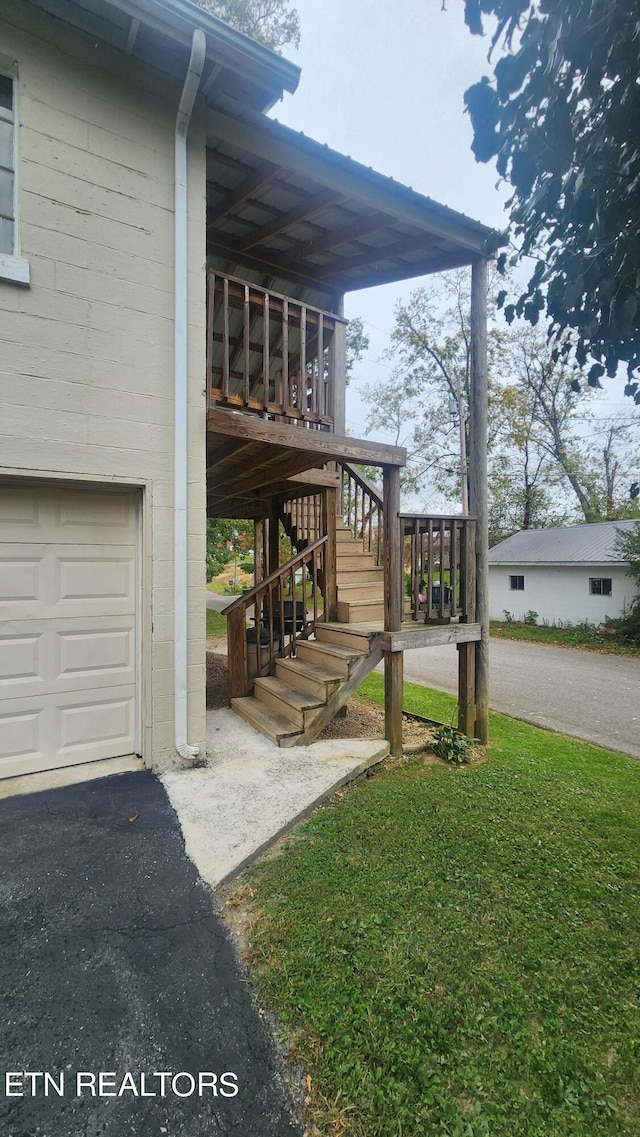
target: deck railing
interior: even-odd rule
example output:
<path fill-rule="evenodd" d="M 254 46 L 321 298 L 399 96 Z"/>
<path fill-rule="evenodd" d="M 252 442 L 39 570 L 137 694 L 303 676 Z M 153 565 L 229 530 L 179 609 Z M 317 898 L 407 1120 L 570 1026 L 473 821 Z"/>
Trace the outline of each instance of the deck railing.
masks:
<path fill-rule="evenodd" d="M 400 518 L 404 544 L 405 580 L 407 584 L 404 601 L 405 618 L 432 623 L 444 623 L 455 619 L 466 623 L 475 621 L 475 519 L 468 517 L 442 517 L 401 514 Z"/>
<path fill-rule="evenodd" d="M 335 420 L 337 385 L 344 381 L 345 321 L 336 315 L 239 279 L 211 271 L 208 276 L 207 317 L 207 398 L 209 407 L 217 405 L 238 409 L 310 428 L 331 431 Z"/>
<path fill-rule="evenodd" d="M 284 530 L 295 548 L 299 550 L 313 542 L 323 534 L 323 519 L 322 496 L 318 494 L 310 494 L 288 499 L 281 503 L 279 513 Z"/>
<path fill-rule="evenodd" d="M 309 638 L 325 611 L 324 590 L 327 536 L 322 536 L 224 609 L 227 621 L 229 677 L 229 698 L 241 697 L 252 693 L 254 677 L 272 674 L 276 659 L 294 655 L 299 640 Z M 254 628 L 248 627 L 249 613 L 253 613 Z"/>
<path fill-rule="evenodd" d="M 364 541 L 363 550 L 374 555 L 379 566 L 382 562 L 383 514 L 383 500 L 377 488 L 363 475 L 349 464 L 339 463 L 342 472 L 341 505 L 340 512 L 345 524 L 354 537 Z"/>

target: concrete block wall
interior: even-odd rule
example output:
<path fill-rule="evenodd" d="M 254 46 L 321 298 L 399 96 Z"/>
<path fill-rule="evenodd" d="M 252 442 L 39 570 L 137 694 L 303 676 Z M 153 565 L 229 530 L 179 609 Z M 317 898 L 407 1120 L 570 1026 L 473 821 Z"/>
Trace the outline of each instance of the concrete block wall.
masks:
<path fill-rule="evenodd" d="M 173 737 L 173 373 L 173 199 L 174 123 L 181 87 L 125 55 L 20 0 L 3 0 L 0 16 L 3 55 L 17 62 L 19 70 L 20 219 L 21 255 L 30 262 L 31 288 L 0 281 L 0 474 L 108 481 L 141 486 L 144 499 L 143 645 L 143 758 L 159 770 L 174 764 Z M 205 735 L 205 551 L 206 517 L 205 454 L 205 128 L 196 110 L 190 134 L 189 157 L 189 598 L 189 741 L 203 747 Z"/>

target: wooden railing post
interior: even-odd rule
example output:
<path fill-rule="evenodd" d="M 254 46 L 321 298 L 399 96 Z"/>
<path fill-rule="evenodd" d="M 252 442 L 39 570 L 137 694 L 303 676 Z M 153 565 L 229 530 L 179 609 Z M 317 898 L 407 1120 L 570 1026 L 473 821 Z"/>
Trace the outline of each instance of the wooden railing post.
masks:
<path fill-rule="evenodd" d="M 337 620 L 337 541 L 336 532 L 337 510 L 337 491 L 328 487 L 323 493 L 323 533 L 327 538 L 324 563 L 324 582 L 325 620 L 329 622 Z"/>
<path fill-rule="evenodd" d="M 245 618 L 245 609 L 241 607 L 230 613 L 227 618 L 228 654 L 228 685 L 229 699 L 243 697 L 247 692 L 247 663 L 246 654 L 247 648 Z M 257 651 L 259 660 L 260 645 L 258 636 Z"/>
<path fill-rule="evenodd" d="M 397 631 L 401 630 L 403 594 L 403 556 L 399 514 L 400 508 L 400 481 L 399 468 L 394 466 L 384 466 L 383 471 L 384 574 L 385 593 L 384 598 L 384 631 Z M 396 756 L 402 755 L 403 652 L 385 652 L 385 736 L 389 742 L 391 753 Z"/>
<path fill-rule="evenodd" d="M 332 405 L 334 428 L 334 434 L 344 436 L 346 432 L 345 405 L 346 379 L 346 324 L 336 320 L 330 358 L 329 385 L 329 398 Z"/>

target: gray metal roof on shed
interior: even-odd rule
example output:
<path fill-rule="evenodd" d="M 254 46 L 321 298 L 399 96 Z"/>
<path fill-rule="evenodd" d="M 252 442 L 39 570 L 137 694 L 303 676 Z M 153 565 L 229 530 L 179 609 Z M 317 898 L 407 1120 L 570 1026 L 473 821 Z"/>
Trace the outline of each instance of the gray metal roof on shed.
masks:
<path fill-rule="evenodd" d="M 515 566 L 561 564 L 607 564 L 621 563 L 613 548 L 617 529 L 630 530 L 636 522 L 630 521 L 612 521 L 566 527 L 524 530 L 511 536 L 489 550 L 489 564 Z"/>

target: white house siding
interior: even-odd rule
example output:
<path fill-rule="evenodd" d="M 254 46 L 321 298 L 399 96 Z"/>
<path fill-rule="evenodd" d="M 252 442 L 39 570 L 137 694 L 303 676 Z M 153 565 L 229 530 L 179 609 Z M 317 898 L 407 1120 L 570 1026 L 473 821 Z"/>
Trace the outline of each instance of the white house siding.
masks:
<path fill-rule="evenodd" d="M 19 64 L 21 255 L 31 262 L 31 288 L 0 282 L 0 473 L 13 476 L 109 481 L 143 488 L 142 658 L 142 755 L 157 770 L 173 762 L 173 291 L 173 132 L 180 87 L 94 39 L 18 0 L 2 0 L 2 53 Z M 190 135 L 189 260 L 189 613 L 189 741 L 202 747 L 205 736 L 205 410 L 203 394 L 205 335 L 205 134 L 195 114 Z"/>
<path fill-rule="evenodd" d="M 539 623 L 558 621 L 577 623 L 586 620 L 597 625 L 607 617 L 618 618 L 631 604 L 634 594 L 633 582 L 622 566 L 607 565 L 553 566 L 517 566 L 491 565 L 489 569 L 490 615 L 491 620 L 504 620 L 504 610 L 509 611 L 515 619 L 522 620 L 528 611 L 537 611 Z M 593 578 L 612 578 L 612 596 L 589 595 L 589 579 Z M 510 590 L 510 578 L 513 574 L 524 576 L 524 591 Z"/>

